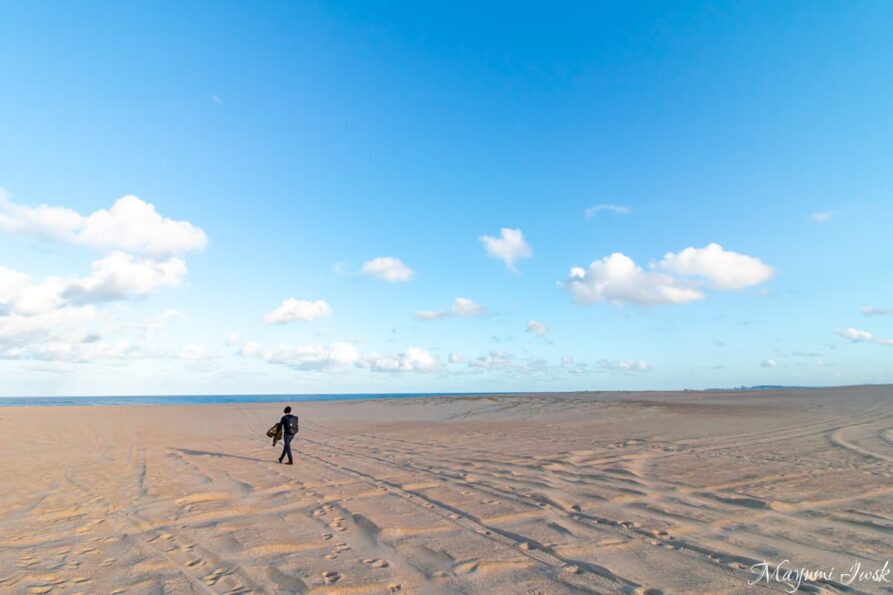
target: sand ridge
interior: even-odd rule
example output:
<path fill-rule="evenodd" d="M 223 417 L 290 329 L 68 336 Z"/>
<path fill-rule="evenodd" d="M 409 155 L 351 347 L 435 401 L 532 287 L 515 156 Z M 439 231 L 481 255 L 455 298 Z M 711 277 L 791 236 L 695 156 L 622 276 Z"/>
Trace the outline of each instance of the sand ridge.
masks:
<path fill-rule="evenodd" d="M 744 393 L 595 393 L 452 397 L 295 405 L 302 422 L 294 466 L 279 465 L 264 433 L 282 409 L 274 404 L 126 407 L 0 408 L 0 459 L 6 480 L 0 491 L 0 592 L 165 593 L 578 593 L 725 593 L 784 590 L 782 584 L 747 585 L 752 564 L 789 560 L 802 566 L 846 568 L 858 559 L 868 566 L 881 566 L 893 550 L 893 387 L 853 387 L 840 389 Z M 881 592 L 888 584 L 806 581 L 801 591 Z"/>

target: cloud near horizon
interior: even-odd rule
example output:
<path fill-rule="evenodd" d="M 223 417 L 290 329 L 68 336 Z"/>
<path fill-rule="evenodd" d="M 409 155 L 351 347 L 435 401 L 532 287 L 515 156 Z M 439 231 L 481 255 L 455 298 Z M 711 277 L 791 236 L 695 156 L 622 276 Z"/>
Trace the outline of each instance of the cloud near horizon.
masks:
<path fill-rule="evenodd" d="M 288 298 L 275 308 L 264 316 L 263 319 L 267 324 L 284 324 L 293 321 L 311 321 L 332 315 L 332 310 L 328 303 L 322 300 L 311 301 L 307 300 L 298 300 L 294 298 Z"/>
<path fill-rule="evenodd" d="M 382 355 L 374 354 L 361 359 L 357 363 L 357 367 L 368 369 L 374 372 L 399 373 L 412 372 L 429 372 L 435 370 L 440 366 L 437 361 L 427 350 L 417 347 L 408 347 L 405 352 L 394 355 Z"/>
<path fill-rule="evenodd" d="M 883 308 L 867 307 L 861 307 L 861 312 L 863 316 L 893 316 L 893 308 Z"/>
<path fill-rule="evenodd" d="M 80 277 L 53 275 L 36 282 L 26 273 L 0 266 L 0 358 L 46 360 L 81 363 L 99 360 L 134 358 L 177 358 L 177 353 L 132 344 L 127 340 L 109 338 L 115 335 L 129 335 L 143 341 L 149 333 L 183 315 L 172 308 L 149 320 L 120 320 L 124 307 L 98 307 L 109 303 L 143 299 L 163 289 L 181 286 L 187 272 L 186 262 L 179 256 L 187 252 L 204 249 L 208 239 L 201 229 L 186 221 L 177 221 L 161 216 L 152 205 L 134 196 L 125 196 L 117 200 L 110 209 L 101 209 L 85 216 L 69 208 L 41 205 L 34 207 L 14 203 L 0 190 L 0 233 L 60 242 L 108 251 L 107 255 L 93 261 L 89 275 Z M 194 356 L 196 352 L 191 348 L 185 352 Z"/>
<path fill-rule="evenodd" d="M 296 347 L 291 347 L 284 343 L 276 347 L 266 347 L 258 343 L 249 341 L 242 344 L 235 354 L 245 358 L 253 358 L 303 371 L 319 371 L 339 366 L 351 365 L 358 361 L 359 355 L 358 349 L 352 344 L 344 342 L 336 342 L 329 345 L 314 344 Z"/>
<path fill-rule="evenodd" d="M 725 250 L 716 242 L 701 249 L 690 247 L 678 253 L 666 253 L 661 261 L 650 263 L 649 270 L 645 270 L 623 253 L 617 252 L 591 263 L 588 269 L 573 267 L 564 285 L 570 292 L 575 303 L 589 304 L 603 301 L 617 305 L 633 304 L 638 305 L 683 304 L 705 299 L 704 286 L 723 291 L 740 290 L 767 282 L 774 274 L 774 270 L 757 258 Z"/>
<path fill-rule="evenodd" d="M 416 372 L 429 372 L 440 368 L 437 361 L 427 350 L 417 347 L 408 347 L 404 352 L 395 354 L 371 354 L 363 357 L 356 346 L 348 342 L 335 342 L 328 345 L 315 344 L 293 347 L 284 343 L 276 347 L 267 347 L 257 342 L 247 341 L 238 346 L 236 355 L 244 358 L 261 360 L 271 364 L 282 365 L 300 371 L 322 371 L 334 368 L 354 367 L 374 372 L 401 373 Z"/>
<path fill-rule="evenodd" d="M 462 318 L 483 316 L 487 313 L 487 309 L 483 306 L 463 297 L 457 297 L 449 310 L 439 311 L 429 310 L 416 312 L 415 317 L 420 320 L 430 321 L 431 320 L 444 320 L 452 318 Z"/>
<path fill-rule="evenodd" d="M 652 366 L 646 362 L 641 360 L 610 360 L 604 359 L 599 361 L 599 366 L 603 369 L 612 371 L 633 372 L 651 371 Z"/>

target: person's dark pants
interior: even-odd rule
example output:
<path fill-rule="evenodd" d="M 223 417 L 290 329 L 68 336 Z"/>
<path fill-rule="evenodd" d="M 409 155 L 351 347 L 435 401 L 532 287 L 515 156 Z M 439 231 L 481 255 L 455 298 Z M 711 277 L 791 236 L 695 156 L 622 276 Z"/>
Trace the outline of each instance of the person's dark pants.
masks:
<path fill-rule="evenodd" d="M 293 458 L 291 448 L 291 443 L 294 436 L 284 433 L 283 436 L 283 449 L 282 453 L 279 458 L 280 463 L 287 455 L 288 463 L 293 463 Z"/>

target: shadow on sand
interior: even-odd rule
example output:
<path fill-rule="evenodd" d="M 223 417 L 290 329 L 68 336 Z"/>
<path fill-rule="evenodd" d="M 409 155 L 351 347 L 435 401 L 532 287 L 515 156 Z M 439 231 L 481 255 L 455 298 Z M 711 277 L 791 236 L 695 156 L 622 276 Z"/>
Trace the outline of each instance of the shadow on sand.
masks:
<path fill-rule="evenodd" d="M 226 453 L 206 451 L 182 448 L 171 448 L 169 449 L 185 455 L 194 456 L 207 456 L 219 458 L 231 458 L 248 461 L 259 462 L 269 462 L 268 460 L 244 456 Z"/>

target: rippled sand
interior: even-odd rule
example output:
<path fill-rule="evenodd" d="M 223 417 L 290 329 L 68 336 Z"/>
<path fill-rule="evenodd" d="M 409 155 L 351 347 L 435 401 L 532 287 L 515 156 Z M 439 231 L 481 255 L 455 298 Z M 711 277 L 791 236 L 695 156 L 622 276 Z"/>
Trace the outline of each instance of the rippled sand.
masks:
<path fill-rule="evenodd" d="M 376 593 L 752 592 L 782 585 L 748 586 L 751 564 L 790 559 L 795 566 L 848 568 L 855 560 L 874 568 L 893 556 L 893 387 L 854 388 L 746 393 L 605 393 L 543 394 L 307 404 L 295 406 L 302 422 L 294 466 L 279 465 L 264 432 L 281 415 L 279 404 L 64 408 L 0 408 L 0 592 L 169 593 L 327 592 Z M 859 592 L 888 592 L 893 583 L 855 582 L 847 588 Z M 833 583 L 805 584 L 802 589 L 844 590 Z"/>

